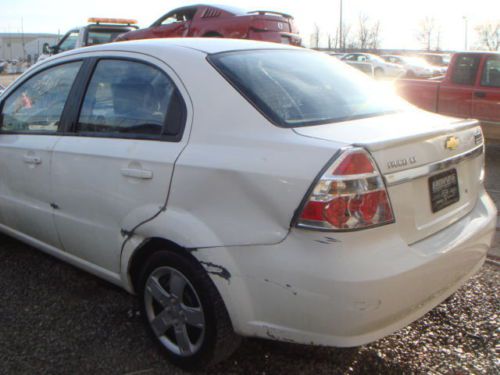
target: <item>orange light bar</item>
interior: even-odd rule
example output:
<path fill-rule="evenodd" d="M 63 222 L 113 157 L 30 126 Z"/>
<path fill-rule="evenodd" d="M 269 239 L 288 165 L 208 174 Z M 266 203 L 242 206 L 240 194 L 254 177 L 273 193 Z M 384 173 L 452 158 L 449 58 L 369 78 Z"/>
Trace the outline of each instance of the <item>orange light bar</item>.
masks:
<path fill-rule="evenodd" d="M 111 18 L 105 18 L 93 17 L 88 19 L 89 24 L 90 23 L 94 23 L 99 24 L 99 23 L 110 24 L 129 24 L 127 25 L 137 24 L 137 20 L 131 19 Z"/>

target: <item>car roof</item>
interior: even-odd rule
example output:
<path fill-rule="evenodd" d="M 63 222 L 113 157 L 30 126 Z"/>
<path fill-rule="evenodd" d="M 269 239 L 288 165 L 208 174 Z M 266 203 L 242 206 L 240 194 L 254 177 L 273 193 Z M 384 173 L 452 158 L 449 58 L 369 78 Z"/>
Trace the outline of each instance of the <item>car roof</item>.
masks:
<path fill-rule="evenodd" d="M 249 40 L 217 38 L 161 38 L 159 39 L 149 39 L 118 42 L 87 47 L 66 52 L 57 56 L 68 56 L 85 52 L 112 51 L 145 52 L 151 53 L 152 50 L 160 49 L 164 50 L 184 48 L 199 51 L 206 54 L 243 50 L 264 49 L 303 50 L 303 48 L 296 47 L 282 44 Z"/>

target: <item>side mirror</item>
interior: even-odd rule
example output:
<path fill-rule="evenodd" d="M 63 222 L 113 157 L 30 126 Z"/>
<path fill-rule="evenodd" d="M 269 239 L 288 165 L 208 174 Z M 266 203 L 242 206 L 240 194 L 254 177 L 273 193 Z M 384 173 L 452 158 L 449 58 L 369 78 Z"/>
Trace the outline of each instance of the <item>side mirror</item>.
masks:
<path fill-rule="evenodd" d="M 59 49 L 57 45 L 49 46 L 48 43 L 45 43 L 43 46 L 42 50 L 43 54 L 48 55 L 57 54 L 59 51 Z"/>

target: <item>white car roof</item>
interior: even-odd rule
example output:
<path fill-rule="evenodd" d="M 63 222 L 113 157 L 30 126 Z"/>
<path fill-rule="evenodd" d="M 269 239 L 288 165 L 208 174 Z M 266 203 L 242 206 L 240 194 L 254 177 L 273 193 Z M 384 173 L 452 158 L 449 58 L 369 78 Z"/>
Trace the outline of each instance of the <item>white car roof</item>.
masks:
<path fill-rule="evenodd" d="M 303 49 L 301 48 L 282 44 L 238 39 L 212 38 L 160 38 L 158 39 L 151 39 L 127 41 L 98 45 L 70 51 L 60 55 L 67 56 L 84 52 L 111 51 L 125 51 L 136 52 L 151 51 L 151 49 L 160 49 L 164 51 L 170 49 L 186 48 L 199 51 L 208 54 L 230 51 L 254 49 Z"/>

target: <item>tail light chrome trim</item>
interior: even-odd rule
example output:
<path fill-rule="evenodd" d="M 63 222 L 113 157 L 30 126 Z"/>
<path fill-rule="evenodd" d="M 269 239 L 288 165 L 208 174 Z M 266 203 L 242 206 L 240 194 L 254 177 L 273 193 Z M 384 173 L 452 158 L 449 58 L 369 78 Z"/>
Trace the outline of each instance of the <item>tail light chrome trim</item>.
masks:
<path fill-rule="evenodd" d="M 440 161 L 413 168 L 387 174 L 384 175 L 387 186 L 394 186 L 419 178 L 424 177 L 438 171 L 446 169 L 453 165 L 455 165 L 467 159 L 472 159 L 484 154 L 484 147 L 482 144 L 468 151 Z"/>
<path fill-rule="evenodd" d="M 350 146 L 340 149 L 323 168 L 311 185 L 294 215 L 291 225 L 299 228 L 331 232 L 347 232 L 366 229 L 394 223 L 394 214 L 385 182 L 376 162 L 368 151 L 361 147 Z"/>

